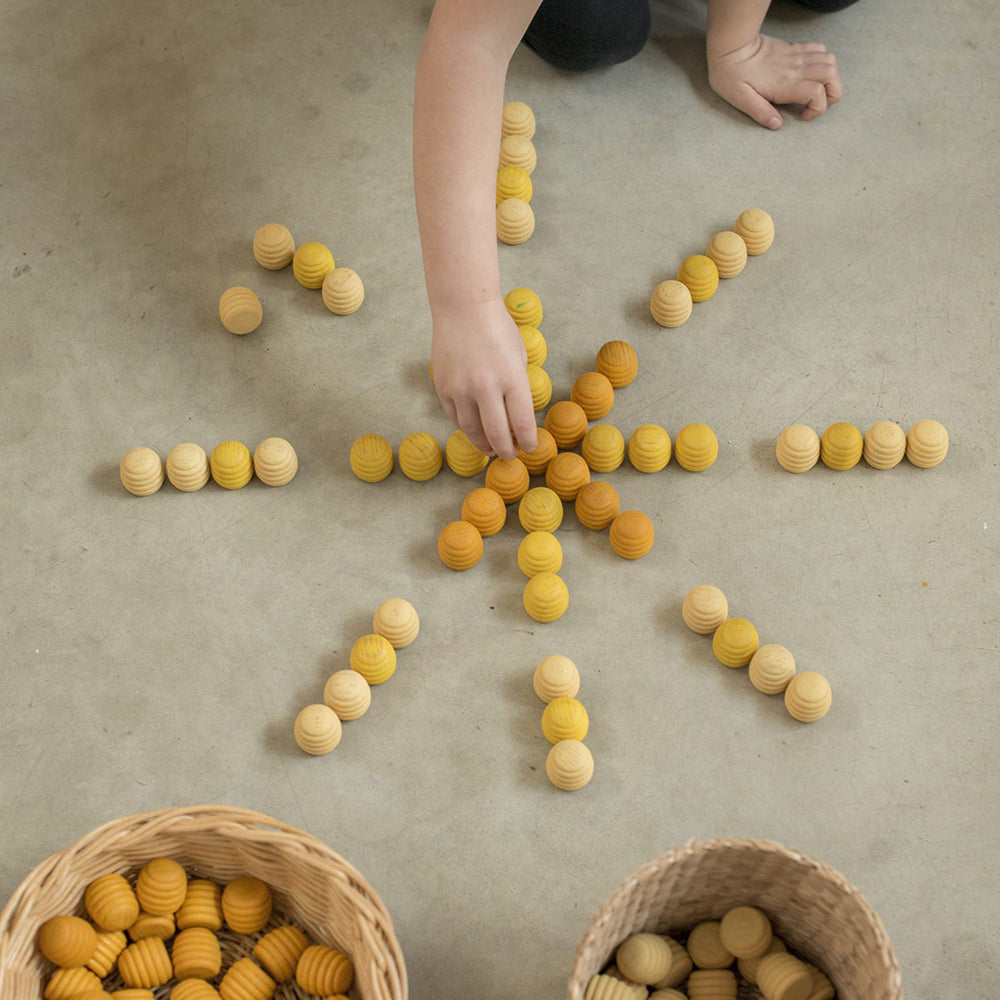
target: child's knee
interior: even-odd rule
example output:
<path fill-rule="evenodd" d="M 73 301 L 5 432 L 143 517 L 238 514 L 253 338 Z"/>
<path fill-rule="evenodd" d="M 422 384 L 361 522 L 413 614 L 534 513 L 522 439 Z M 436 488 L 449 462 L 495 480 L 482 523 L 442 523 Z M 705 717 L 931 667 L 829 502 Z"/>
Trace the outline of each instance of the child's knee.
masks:
<path fill-rule="evenodd" d="M 650 28 L 650 13 L 648 0 L 627 0 L 618 4 L 572 5 L 576 10 L 570 10 L 558 0 L 545 0 L 523 39 L 542 58 L 557 68 L 569 71 L 583 71 L 624 62 L 636 55 L 648 39 Z"/>

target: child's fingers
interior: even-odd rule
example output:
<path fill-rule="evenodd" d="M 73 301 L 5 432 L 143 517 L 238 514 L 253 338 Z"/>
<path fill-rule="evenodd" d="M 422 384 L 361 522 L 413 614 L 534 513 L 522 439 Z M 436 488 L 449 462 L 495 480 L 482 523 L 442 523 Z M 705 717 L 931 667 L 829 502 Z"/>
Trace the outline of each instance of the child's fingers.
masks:
<path fill-rule="evenodd" d="M 831 54 L 831 61 L 813 62 L 807 63 L 804 69 L 804 77 L 822 83 L 826 91 L 828 104 L 836 103 L 843 95 L 841 77 Z"/>
<path fill-rule="evenodd" d="M 492 395 L 479 402 L 479 413 L 483 431 L 493 452 L 503 458 L 508 460 L 516 457 L 516 450 L 511 435 L 507 412 L 502 396 Z"/>
<path fill-rule="evenodd" d="M 781 103 L 791 103 L 805 105 L 802 115 L 803 119 L 808 120 L 822 114 L 826 111 L 828 103 L 826 89 L 821 82 L 807 80 L 800 80 L 790 84 L 778 98 Z"/>
<path fill-rule="evenodd" d="M 764 127 L 774 130 L 781 126 L 782 120 L 776 108 L 767 100 L 749 85 L 743 84 L 731 102 L 737 108 L 747 114 Z"/>
<path fill-rule="evenodd" d="M 512 430 L 515 436 L 518 447 L 525 451 L 533 451 L 537 446 L 537 425 L 530 391 L 520 384 L 508 393 L 506 399 L 506 408 Z"/>
<path fill-rule="evenodd" d="M 464 432 L 474 446 L 485 454 L 491 455 L 495 454 L 485 433 L 480 417 L 479 409 L 473 400 L 457 402 L 456 407 L 456 423 Z"/>

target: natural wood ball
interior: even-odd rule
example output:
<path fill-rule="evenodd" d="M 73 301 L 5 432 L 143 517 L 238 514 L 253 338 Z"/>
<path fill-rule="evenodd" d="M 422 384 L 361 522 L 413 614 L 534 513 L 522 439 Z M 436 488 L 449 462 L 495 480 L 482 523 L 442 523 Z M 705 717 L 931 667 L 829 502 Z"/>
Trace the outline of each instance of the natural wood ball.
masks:
<path fill-rule="evenodd" d="M 737 963 L 740 975 L 750 983 L 756 985 L 756 974 L 759 963 L 763 955 L 756 958 L 742 958 L 737 960 Z M 785 944 L 778 938 L 773 936 L 765 954 L 771 954 L 788 951 Z"/>
<path fill-rule="evenodd" d="M 607 341 L 599 350 L 595 362 L 595 370 L 606 376 L 614 389 L 622 388 L 630 384 L 636 377 L 638 370 L 638 356 L 633 346 L 627 342 L 620 340 Z"/>
<path fill-rule="evenodd" d="M 901 426 L 893 421 L 884 420 L 877 422 L 868 428 L 863 437 L 863 459 L 870 467 L 880 470 L 886 470 L 894 467 L 903 459 L 906 449 L 906 435 Z"/>
<path fill-rule="evenodd" d="M 574 448 L 581 442 L 588 428 L 588 420 L 586 412 L 579 404 L 570 400 L 563 400 L 553 404 L 549 409 L 545 418 L 545 427 L 552 435 L 560 449 L 566 450 Z"/>
<path fill-rule="evenodd" d="M 270 270 L 282 269 L 292 262 L 295 249 L 294 239 L 288 228 L 279 223 L 267 223 L 256 231 L 253 241 L 253 255 L 258 264 Z"/>
<path fill-rule="evenodd" d="M 528 533 L 519 544 L 517 559 L 519 567 L 526 576 L 533 577 L 544 573 L 555 574 L 561 568 L 563 557 L 561 545 L 553 533 L 541 530 L 535 530 Z"/>
<path fill-rule="evenodd" d="M 165 466 L 167 478 L 176 489 L 185 492 L 194 492 L 205 486 L 210 477 L 210 465 L 208 456 L 202 447 L 192 442 L 184 442 L 173 446 L 167 456 Z"/>
<path fill-rule="evenodd" d="M 238 335 L 246 335 L 257 329 L 262 321 L 263 313 L 259 298 L 253 290 L 245 286 L 234 286 L 223 292 L 219 301 L 219 314 L 221 322 L 228 332 Z"/>
<path fill-rule="evenodd" d="M 614 389 L 609 379 L 604 375 L 596 371 L 582 373 L 575 381 L 571 389 L 570 399 L 582 408 L 588 420 L 598 420 L 607 415 L 613 407 L 614 401 Z"/>
<path fill-rule="evenodd" d="M 628 445 L 628 457 L 632 466 L 642 473 L 653 474 L 663 469 L 669 463 L 671 456 L 671 440 L 666 430 L 657 424 L 644 424 L 637 428 L 630 437 Z"/>
<path fill-rule="evenodd" d="M 678 463 L 687 471 L 700 472 L 710 467 L 716 460 L 719 448 L 717 437 L 711 428 L 701 423 L 693 423 L 685 426 L 678 433 L 674 443 L 674 455 Z"/>
<path fill-rule="evenodd" d="M 501 142 L 499 156 L 499 166 L 517 166 L 523 168 L 528 174 L 532 174 L 537 164 L 537 152 L 530 138 L 525 136 L 512 134 L 504 137 Z"/>
<path fill-rule="evenodd" d="M 521 526 L 528 532 L 536 531 L 555 532 L 562 522 L 564 514 L 563 503 L 555 492 L 547 487 L 535 487 L 527 491 L 521 499 L 518 508 L 518 516 Z"/>
<path fill-rule="evenodd" d="M 748 664 L 748 676 L 754 687 L 763 693 L 770 695 L 783 692 L 794 675 L 796 667 L 793 655 L 787 648 L 778 644 L 767 644 L 759 647 Z"/>
<path fill-rule="evenodd" d="M 147 937 L 129 945 L 118 958 L 118 971 L 126 987 L 152 989 L 167 983 L 172 977 L 172 965 L 164 941 L 158 937 Z"/>
<path fill-rule="evenodd" d="M 620 512 L 620 500 L 613 486 L 605 481 L 593 481 L 584 485 L 578 493 L 574 503 L 576 516 L 582 525 L 591 530 L 600 531 L 610 527 Z"/>
<path fill-rule="evenodd" d="M 391 473 L 394 466 L 393 452 L 388 440 L 378 434 L 371 433 L 360 436 L 354 441 L 350 450 L 349 460 L 351 468 L 356 477 L 365 482 L 374 483 L 382 481 Z"/>
<path fill-rule="evenodd" d="M 824 676 L 814 671 L 804 671 L 792 677 L 785 689 L 784 700 L 786 709 L 797 721 L 805 723 L 817 721 L 828 713 L 832 702 L 832 692 L 829 683 Z"/>
<path fill-rule="evenodd" d="M 763 996 L 777 1000 L 810 1000 L 812 992 L 812 976 L 805 964 L 788 952 L 777 952 L 760 958 L 757 968 L 757 984 Z"/>
<path fill-rule="evenodd" d="M 654 985 L 655 990 L 668 990 L 683 983 L 693 968 L 693 963 L 685 947 L 672 937 L 666 936 L 665 938 L 672 952 L 672 960 L 669 972 L 664 978 Z M 674 998 L 662 997 L 658 1000 L 674 1000 Z"/>
<path fill-rule="evenodd" d="M 759 647 L 759 638 L 756 628 L 747 620 L 738 616 L 727 619 L 718 626 L 713 636 L 713 652 L 720 663 L 732 669 L 747 666 Z"/>
<path fill-rule="evenodd" d="M 728 969 L 700 969 L 691 973 L 686 984 L 689 1000 L 737 1000 L 738 983 L 735 974 Z"/>
<path fill-rule="evenodd" d="M 581 740 L 566 739 L 554 744 L 549 751 L 546 760 L 546 775 L 557 788 L 567 791 L 575 791 L 585 786 L 593 778 L 594 762 L 591 752 Z"/>
<path fill-rule="evenodd" d="M 675 328 L 680 326 L 691 316 L 693 299 L 691 292 L 687 285 L 678 280 L 669 279 L 662 282 L 655 287 L 650 300 L 650 312 L 657 324 L 666 328 Z"/>
<path fill-rule="evenodd" d="M 863 436 L 857 427 L 847 422 L 838 422 L 829 426 L 820 438 L 820 458 L 824 465 L 835 471 L 845 471 L 851 469 L 860 461 L 863 450 Z"/>
<path fill-rule="evenodd" d="M 463 431 L 457 429 L 449 436 L 445 449 L 445 459 L 449 467 L 455 474 L 467 478 L 473 477 L 483 470 L 489 462 L 489 457 L 477 449 L 469 440 Z"/>
<path fill-rule="evenodd" d="M 766 953 L 772 938 L 772 927 L 768 917 L 761 909 L 751 906 L 740 906 L 727 911 L 720 921 L 720 939 L 725 949 L 737 958 L 752 958 L 759 957 Z"/>
<path fill-rule="evenodd" d="M 519 199 L 530 204 L 533 192 L 532 182 L 528 173 L 524 168 L 512 165 L 499 167 L 497 172 L 496 191 L 496 205 L 507 199 Z"/>
<path fill-rule="evenodd" d="M 620 557 L 631 560 L 641 558 L 650 551 L 654 542 L 654 530 L 652 522 L 646 514 L 637 510 L 625 510 L 616 516 L 610 526 L 609 538 L 612 549 Z"/>
<path fill-rule="evenodd" d="M 249 957 L 245 956 L 236 960 L 225 973 L 218 987 L 219 994 L 222 1000 L 270 1000 L 276 988 L 275 981 Z"/>
<path fill-rule="evenodd" d="M 500 241 L 508 245 L 519 245 L 525 243 L 534 233 L 536 222 L 534 213 L 528 201 L 521 198 L 507 197 L 496 206 L 495 216 L 497 236 Z"/>
<path fill-rule="evenodd" d="M 66 915 L 53 917 L 41 925 L 38 937 L 38 946 L 43 955 L 56 966 L 67 968 L 79 967 L 87 964 L 97 947 L 97 933 L 92 925 L 80 917 Z"/>
<path fill-rule="evenodd" d="M 520 326 L 526 325 L 539 328 L 543 317 L 543 310 L 539 296 L 533 290 L 526 288 L 516 288 L 509 291 L 504 298 L 504 305 L 516 324 Z"/>
<path fill-rule="evenodd" d="M 141 868 L 136 881 L 135 892 L 141 907 L 145 912 L 153 915 L 172 914 L 183 904 L 187 891 L 187 875 L 183 866 L 171 858 L 161 857 L 149 861 Z"/>
<path fill-rule="evenodd" d="M 464 520 L 457 520 L 446 525 L 441 531 L 438 541 L 438 553 L 441 560 L 448 568 L 457 571 L 467 570 L 478 563 L 483 553 L 483 537 L 475 526 Z"/>
<path fill-rule="evenodd" d="M 257 941 L 253 949 L 253 956 L 276 982 L 283 983 L 293 978 L 298 961 L 304 951 L 310 944 L 309 940 L 302 931 L 292 925 L 285 925 L 271 930 Z"/>
<path fill-rule="evenodd" d="M 549 463 L 545 475 L 546 485 L 551 489 L 565 502 L 573 502 L 583 486 L 590 481 L 590 469 L 583 457 L 573 452 L 559 452 Z"/>
<path fill-rule="evenodd" d="M 260 879 L 250 876 L 245 876 L 233 880 L 226 885 L 222 893 L 221 904 L 226 923 L 235 933 L 246 934 L 255 933 L 266 925 L 272 911 L 272 897 L 269 887 Z M 332 724 L 339 737 L 339 720 Z M 327 713 L 318 713 L 325 717 Z"/>
<path fill-rule="evenodd" d="M 353 964 L 347 955 L 336 949 L 323 945 L 311 945 L 303 951 L 296 966 L 295 979 L 299 987 L 308 993 L 326 996 L 333 994 L 345 994 L 351 987 L 354 977 Z"/>
<path fill-rule="evenodd" d="M 808 997 L 808 1000 L 835 1000 L 836 992 L 831 980 L 820 970 L 816 966 L 804 962 L 812 978 L 811 992 Z"/>
<path fill-rule="evenodd" d="M 540 365 L 528 363 L 527 368 L 527 374 L 534 412 L 538 412 L 544 409 L 550 402 L 553 390 L 551 380 L 547 372 Z"/>
<path fill-rule="evenodd" d="M 775 456 L 782 468 L 789 472 L 799 474 L 807 471 L 815 465 L 820 456 L 820 440 L 815 430 L 805 424 L 794 424 L 785 428 L 778 437 L 775 447 Z"/>
<path fill-rule="evenodd" d="M 253 475 L 253 463 L 250 451 L 242 442 L 231 440 L 220 443 L 215 447 L 210 458 L 210 470 L 213 480 L 220 486 L 228 490 L 235 490 L 246 486 Z"/>
<path fill-rule="evenodd" d="M 565 582 L 553 572 L 544 572 L 533 576 L 528 580 L 523 593 L 523 606 L 530 617 L 537 621 L 544 623 L 555 621 L 564 614 L 568 607 L 569 595 Z"/>
<path fill-rule="evenodd" d="M 182 931 L 175 937 L 171 950 L 171 959 L 174 975 L 177 979 L 198 978 L 206 980 L 215 978 L 221 970 L 222 960 L 219 938 L 211 931 L 206 928 L 193 927 Z"/>
<path fill-rule="evenodd" d="M 401 598 L 390 598 L 380 604 L 373 618 L 373 632 L 386 637 L 396 650 L 410 645 L 416 638 L 419 632 L 419 618 L 416 610 L 411 603 Z"/>
<path fill-rule="evenodd" d="M 50 976 L 42 994 L 45 1000 L 76 1000 L 80 997 L 88 995 L 107 996 L 103 991 L 100 979 L 92 972 L 86 968 L 76 967 L 74 968 L 59 968 Z"/>
<path fill-rule="evenodd" d="M 120 481 L 127 491 L 137 496 L 148 496 L 158 491 L 162 485 L 164 477 L 163 463 L 156 452 L 146 447 L 137 447 L 129 450 L 120 461 L 119 470 Z"/>
<path fill-rule="evenodd" d="M 340 721 L 335 712 L 326 705 L 317 703 L 306 706 L 299 712 L 294 724 L 294 734 L 296 742 L 303 751 L 312 755 L 322 755 L 330 752 L 339 744 L 342 734 Z"/>
<path fill-rule="evenodd" d="M 699 969 L 727 969 L 736 959 L 725 947 L 721 940 L 720 929 L 721 925 L 719 920 L 707 920 L 696 924 L 689 934 L 686 944 L 686 949 L 694 965 Z"/>
<path fill-rule="evenodd" d="M 140 905 L 130 884 L 122 875 L 110 874 L 99 877 L 89 884 L 85 892 L 84 905 L 92 921 L 103 931 L 124 931 L 136 921 L 140 911 Z"/>
<path fill-rule="evenodd" d="M 285 439 L 278 437 L 269 437 L 259 443 L 253 454 L 253 465 L 255 474 L 260 481 L 271 487 L 278 487 L 288 484 L 296 475 L 298 468 L 297 455 L 292 445 Z"/>
<path fill-rule="evenodd" d="M 722 231 L 714 235 L 708 245 L 705 255 L 712 259 L 717 268 L 719 278 L 727 279 L 737 276 L 744 270 L 747 260 L 747 249 L 745 241 L 736 233 L 732 231 Z"/>
<path fill-rule="evenodd" d="M 435 477 L 442 467 L 444 459 L 442 450 L 437 440 L 426 432 L 415 432 L 406 436 L 399 446 L 397 457 L 400 469 L 407 478 L 419 482 L 427 481 Z"/>
<path fill-rule="evenodd" d="M 537 327 L 526 325 L 520 325 L 519 328 L 525 348 L 527 364 L 531 366 L 543 366 L 547 358 L 547 342 Z"/>
<path fill-rule="evenodd" d="M 552 654 L 545 657 L 537 664 L 532 677 L 533 688 L 537 696 L 547 704 L 557 697 L 576 697 L 580 687 L 580 676 L 577 666 L 569 657 L 559 654 Z"/>
<path fill-rule="evenodd" d="M 128 940 L 124 931 L 109 931 L 97 930 L 97 942 L 94 952 L 86 963 L 86 967 L 102 978 L 106 977 L 116 966 L 118 957 L 128 944 Z"/>
<path fill-rule="evenodd" d="M 128 934 L 133 942 L 148 937 L 158 937 L 166 941 L 174 935 L 176 929 L 173 914 L 153 914 L 142 911 L 136 921 L 128 930 Z"/>
<path fill-rule="evenodd" d="M 469 492 L 461 506 L 461 519 L 473 525 L 483 538 L 490 537 L 498 533 L 504 526 L 506 519 L 506 503 L 496 490 L 488 487 L 480 487 Z"/>
<path fill-rule="evenodd" d="M 906 442 L 906 455 L 910 463 L 920 468 L 931 468 L 941 463 L 946 456 L 949 445 L 949 437 L 946 429 L 938 420 L 922 419 L 916 422 L 907 433 Z"/>
<path fill-rule="evenodd" d="M 603 473 L 611 472 L 618 468 L 624 460 L 626 448 L 623 435 L 617 428 L 609 424 L 596 424 L 587 431 L 581 443 L 581 454 L 592 471 Z"/>
<path fill-rule="evenodd" d="M 645 987 L 631 983 L 617 976 L 605 974 L 599 974 L 592 977 L 588 983 L 585 995 L 585 1000 L 645 1000 L 648 994 Z"/>
<path fill-rule="evenodd" d="M 320 289 L 327 275 L 335 266 L 334 259 L 330 251 L 324 244 L 317 242 L 308 242 L 299 246 L 294 253 L 292 264 L 293 273 L 297 281 L 304 287 L 310 289 Z"/>
<path fill-rule="evenodd" d="M 497 457 L 492 460 L 486 470 L 485 485 L 498 493 L 508 505 L 518 502 L 529 489 L 530 481 L 528 470 L 518 458 L 504 459 Z"/>
<path fill-rule="evenodd" d="M 334 267 L 325 275 L 321 288 L 322 302 L 332 313 L 339 315 L 350 315 L 357 311 L 363 303 L 365 296 L 365 289 L 361 278 L 353 269 L 346 267 Z"/>
<path fill-rule="evenodd" d="M 733 227 L 733 231 L 741 237 L 745 242 L 748 254 L 757 255 L 764 253 L 773 243 L 775 232 L 773 219 L 767 212 L 761 209 L 747 209 L 739 215 Z"/>
<path fill-rule="evenodd" d="M 389 679 L 395 671 L 397 664 L 396 650 L 388 638 L 375 632 L 364 636 L 355 641 L 350 652 L 349 661 L 351 669 L 359 673 L 369 685 L 378 685 Z"/>
<path fill-rule="evenodd" d="M 668 975 L 673 957 L 673 953 L 666 939 L 660 935 L 647 932 L 640 932 L 629 936 L 618 947 L 615 954 L 615 964 L 624 977 L 634 983 L 651 986 L 660 981 Z"/>
<path fill-rule="evenodd" d="M 188 884 L 185 900 L 175 915 L 177 928 L 181 930 L 196 926 L 204 927 L 217 932 L 224 922 L 221 907 L 221 888 L 210 880 L 200 879 L 191 879 Z"/>
<path fill-rule="evenodd" d="M 536 120 L 533 111 L 529 105 L 524 102 L 516 101 L 505 102 L 502 113 L 501 130 L 502 139 L 514 134 L 530 139 L 534 136 L 536 128 Z"/>
<path fill-rule="evenodd" d="M 366 714 L 371 702 L 371 688 L 361 673 L 353 669 L 342 669 L 332 673 L 325 684 L 323 697 L 324 703 L 334 711 L 342 722 L 355 720 Z"/>
<path fill-rule="evenodd" d="M 583 704 L 573 696 L 561 696 L 553 699 L 548 703 L 542 714 L 541 724 L 543 734 L 549 742 L 555 744 L 565 739 L 584 740 L 589 728 L 589 719 L 587 711 Z"/>
<path fill-rule="evenodd" d="M 537 444 L 535 449 L 529 453 L 519 448 L 517 455 L 532 476 L 544 476 L 551 461 L 558 452 L 558 446 L 553 436 L 543 427 L 537 427 Z"/>
<path fill-rule="evenodd" d="M 719 272 L 713 259 L 705 255 L 697 254 L 689 257 L 682 263 L 677 275 L 677 280 L 686 285 L 691 293 L 692 302 L 702 302 L 707 300 L 715 294 L 719 283 Z"/>

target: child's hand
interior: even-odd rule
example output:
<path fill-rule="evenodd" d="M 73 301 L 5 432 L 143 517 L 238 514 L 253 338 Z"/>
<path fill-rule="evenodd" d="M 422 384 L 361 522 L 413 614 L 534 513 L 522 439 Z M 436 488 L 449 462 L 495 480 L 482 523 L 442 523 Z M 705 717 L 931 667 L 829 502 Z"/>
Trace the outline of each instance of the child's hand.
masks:
<path fill-rule="evenodd" d="M 715 56 L 709 53 L 709 83 L 718 95 L 765 127 L 776 130 L 783 122 L 773 103 L 805 105 L 801 117 L 807 121 L 822 114 L 830 104 L 839 101 L 842 95 L 842 86 L 834 55 L 820 43 L 789 43 L 764 35 L 758 35 L 754 41 L 732 51 Z"/>
<path fill-rule="evenodd" d="M 529 452 L 537 446 L 536 421 L 526 370 L 526 352 L 521 334 L 500 299 L 468 307 L 457 313 L 435 317 L 432 350 L 435 388 L 447 415 L 482 452 L 508 459 L 515 458 L 518 446 Z"/>

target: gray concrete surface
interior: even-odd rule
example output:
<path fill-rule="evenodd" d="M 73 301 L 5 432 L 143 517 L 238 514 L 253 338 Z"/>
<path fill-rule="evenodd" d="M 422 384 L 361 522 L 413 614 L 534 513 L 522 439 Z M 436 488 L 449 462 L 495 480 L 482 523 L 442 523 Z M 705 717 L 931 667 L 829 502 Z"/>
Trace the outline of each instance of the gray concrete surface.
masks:
<path fill-rule="evenodd" d="M 846 97 L 822 119 L 768 133 L 718 101 L 704 81 L 701 3 L 655 6 L 653 39 L 630 64 L 576 78 L 553 70 L 522 48 L 511 65 L 507 94 L 537 111 L 536 234 L 526 246 L 499 248 L 505 289 L 526 285 L 540 293 L 557 397 L 611 337 L 634 343 L 642 369 L 608 417 L 627 435 L 641 423 L 711 423 L 722 445 L 709 472 L 612 473 L 623 500 L 653 517 L 658 541 L 646 559 L 626 564 L 569 512 L 561 532 L 571 607 L 558 623 L 534 624 L 521 609 L 515 517 L 471 572 L 454 575 L 436 560 L 435 539 L 471 485 L 446 471 L 429 483 L 360 484 L 347 464 L 357 434 L 450 433 L 427 376 L 430 337 L 409 174 L 412 78 L 429 7 L 396 2 L 1 3 L 4 97 L 0 128 L 0 236 L 4 321 L 0 329 L 0 579 L 4 696 L 0 705 L 0 897 L 6 898 L 36 863 L 108 819 L 140 810 L 213 801 L 255 808 L 320 836 L 366 875 L 394 915 L 415 999 L 563 995 L 572 954 L 593 912 L 635 866 L 693 837 L 770 837 L 824 859 L 860 887 L 883 919 L 901 961 L 908 997 L 993 997 L 998 970 L 998 708 L 997 158 L 999 17 L 992 2 L 861 4 L 821 19 L 781 3 L 767 29 L 787 39 L 819 38 L 838 54 Z M 332 756 L 307 759 L 292 742 L 291 720 L 346 658 L 382 598 L 407 596 L 423 616 L 420 637 Z M 734 611 L 833 683 L 832 713 L 816 726 L 799 726 L 680 622 L 683 594 L 702 581 L 721 585 Z M 290 487 L 131 497 L 118 484 L 117 463 L 127 448 L 270 437 L 292 440 L 302 467 Z M 952 450 L 940 468 L 786 474 L 773 461 L 773 439 L 787 423 L 912 421 L 930 415 L 950 428 Z M 765 207 L 777 221 L 776 243 L 675 332 L 658 329 L 646 312 L 650 290 L 748 206 Z M 597 771 L 588 789 L 569 796 L 549 786 L 531 670 L 550 651 L 573 656 L 581 670 Z M 369 298 L 356 316 L 334 317 L 287 272 L 263 272 L 249 253 L 253 231 L 265 221 L 284 221 L 300 241 L 319 239 L 364 277 Z M 251 337 L 233 338 L 217 322 L 218 294 L 241 282 L 261 294 L 266 321 Z"/>

